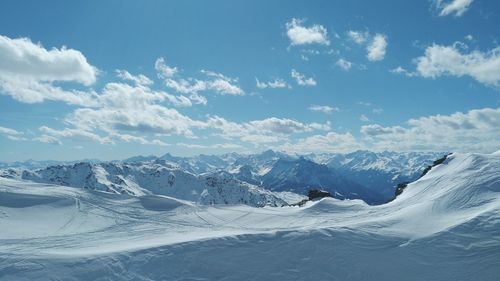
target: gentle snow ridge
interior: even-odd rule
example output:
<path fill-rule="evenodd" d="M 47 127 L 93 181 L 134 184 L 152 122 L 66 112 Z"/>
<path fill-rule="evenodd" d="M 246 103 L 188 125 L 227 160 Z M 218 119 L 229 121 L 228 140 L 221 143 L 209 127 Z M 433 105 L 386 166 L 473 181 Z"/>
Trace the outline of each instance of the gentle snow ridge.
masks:
<path fill-rule="evenodd" d="M 443 163 L 433 168 L 422 178 L 411 184 L 393 201 L 384 205 L 370 206 L 359 200 L 339 200 L 328 198 L 308 203 L 303 207 L 270 207 L 258 208 L 242 205 L 198 205 L 172 198 L 150 195 L 134 196 L 0 178 L 0 280 L 48 280 L 53 278 L 67 280 L 292 280 L 497 280 L 500 270 L 498 257 L 500 253 L 500 156 L 495 154 L 453 154 Z"/>

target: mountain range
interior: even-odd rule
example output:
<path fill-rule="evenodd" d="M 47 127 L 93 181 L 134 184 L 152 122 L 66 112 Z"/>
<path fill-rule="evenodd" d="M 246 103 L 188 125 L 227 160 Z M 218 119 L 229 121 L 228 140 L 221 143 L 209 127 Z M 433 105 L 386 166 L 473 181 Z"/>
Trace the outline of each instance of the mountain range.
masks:
<path fill-rule="evenodd" d="M 119 161 L 102 162 L 98 161 L 68 162 L 59 163 L 54 161 L 17 163 L 8 168 L 8 163 L 1 164 L 0 175 L 12 178 L 98 190 L 114 193 L 124 193 L 137 196 L 149 194 L 166 195 L 181 199 L 212 204 L 223 202 L 230 204 L 245 202 L 254 206 L 288 204 L 290 198 L 296 199 L 306 195 L 310 189 L 320 189 L 330 192 L 333 197 L 340 199 L 360 199 L 370 204 L 381 204 L 393 198 L 397 183 L 416 180 L 423 169 L 446 153 L 428 152 L 380 152 L 358 151 L 346 154 L 294 155 L 268 150 L 258 154 L 244 154 L 233 153 L 218 155 L 199 155 L 191 157 L 176 157 L 168 153 L 160 157 L 152 156 L 138 156 Z M 299 196 L 282 196 L 291 192 Z"/>

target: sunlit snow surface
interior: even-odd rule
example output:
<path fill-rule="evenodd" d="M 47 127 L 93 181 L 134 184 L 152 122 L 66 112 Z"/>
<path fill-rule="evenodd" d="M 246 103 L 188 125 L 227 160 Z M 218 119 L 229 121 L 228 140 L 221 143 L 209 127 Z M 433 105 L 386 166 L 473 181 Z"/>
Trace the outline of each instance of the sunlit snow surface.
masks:
<path fill-rule="evenodd" d="M 369 206 L 359 200 L 343 201 L 328 199 L 309 203 L 303 207 L 272 207 L 256 208 L 243 205 L 225 205 L 203 206 L 165 196 L 151 195 L 140 197 L 111 194 L 75 188 L 18 181 L 0 178 L 0 280 L 499 280 L 500 272 L 500 154 L 452 154 L 444 164 L 435 167 L 424 177 L 412 184 L 395 200 L 385 205 Z"/>

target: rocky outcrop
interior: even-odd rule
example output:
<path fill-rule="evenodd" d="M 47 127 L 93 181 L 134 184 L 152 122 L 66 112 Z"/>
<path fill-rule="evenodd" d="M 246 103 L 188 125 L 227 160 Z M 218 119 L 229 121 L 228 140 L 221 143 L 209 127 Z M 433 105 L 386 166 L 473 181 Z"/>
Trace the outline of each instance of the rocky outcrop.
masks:
<path fill-rule="evenodd" d="M 300 206 L 300 207 L 304 205 L 308 202 L 310 201 L 314 201 L 322 198 L 329 197 L 333 197 L 330 193 L 330 192 L 318 189 L 310 189 L 308 193 L 308 199 L 304 199 L 297 203 L 293 204 L 290 205 L 293 206 Z"/>
<path fill-rule="evenodd" d="M 426 167 L 423 171 L 421 175 L 417 180 L 421 178 L 427 174 L 432 168 L 443 163 L 451 153 L 448 154 L 436 160 L 430 165 Z M 393 200 L 398 196 L 403 193 L 403 192 L 410 182 L 404 181 L 406 182 L 399 183 L 396 188 L 394 197 L 390 200 L 389 201 L 389 202 Z"/>
<path fill-rule="evenodd" d="M 316 189 L 311 189 L 313 190 L 309 190 L 308 195 L 309 200 L 313 200 L 322 198 L 327 197 L 332 197 L 332 195 L 327 191 Z"/>

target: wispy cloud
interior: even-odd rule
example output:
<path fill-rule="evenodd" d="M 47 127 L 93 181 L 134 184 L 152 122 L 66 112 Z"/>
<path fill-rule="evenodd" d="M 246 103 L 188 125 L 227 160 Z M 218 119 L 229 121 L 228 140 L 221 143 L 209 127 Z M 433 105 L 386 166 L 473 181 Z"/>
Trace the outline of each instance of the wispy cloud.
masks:
<path fill-rule="evenodd" d="M 459 17 L 463 15 L 470 7 L 474 0 L 433 0 L 435 6 L 439 11 L 439 15 L 442 16 L 446 16 L 452 14 L 455 16 Z"/>
<path fill-rule="evenodd" d="M 308 109 L 312 111 L 321 112 L 328 114 L 332 114 L 331 113 L 340 111 L 341 110 L 337 107 L 333 107 L 324 105 L 311 105 Z"/>
<path fill-rule="evenodd" d="M 259 79 L 255 78 L 256 80 L 256 87 L 260 89 L 273 88 L 291 88 L 291 87 L 284 79 L 278 78 L 275 79 L 267 82 L 259 81 Z"/>
<path fill-rule="evenodd" d="M 153 84 L 153 81 L 144 75 L 141 74 L 137 75 L 133 75 L 127 71 L 125 70 L 116 70 L 117 76 L 123 80 L 128 81 L 130 81 L 136 84 L 137 85 L 143 85 L 148 86 Z"/>
<path fill-rule="evenodd" d="M 337 60 L 336 65 L 338 66 L 345 71 L 346 71 L 350 70 L 353 64 L 353 63 L 349 61 L 342 58 L 341 58 Z"/>
<path fill-rule="evenodd" d="M 404 75 L 410 77 L 412 77 L 418 74 L 414 72 L 411 72 L 400 66 L 397 67 L 389 70 L 389 72 L 396 74 Z"/>
<path fill-rule="evenodd" d="M 202 70 L 199 72 L 206 76 L 206 79 L 198 79 L 190 77 L 187 78 L 175 77 L 180 75 L 175 75 L 178 71 L 176 67 L 167 66 L 164 62 L 164 58 L 158 58 L 155 64 L 155 69 L 157 70 L 159 78 L 163 79 L 165 85 L 178 93 L 187 95 L 191 101 L 197 104 L 207 104 L 207 100 L 204 96 L 200 95 L 200 92 L 211 91 L 221 95 L 231 95 L 240 96 L 246 94 L 238 84 L 238 78 L 232 78 L 217 72 L 206 70 Z"/>
<path fill-rule="evenodd" d="M 169 78 L 174 76 L 178 71 L 177 67 L 168 66 L 166 63 L 165 59 L 163 57 L 159 57 L 155 62 L 155 68 L 158 73 L 158 76 L 163 79 Z"/>
<path fill-rule="evenodd" d="M 14 140 L 26 140 L 25 136 L 24 138 L 24 133 L 11 128 L 3 127 L 0 126 L 0 135 L 4 135 L 5 136 L 9 139 Z"/>
<path fill-rule="evenodd" d="M 291 72 L 291 77 L 295 79 L 298 85 L 303 86 L 316 86 L 317 84 L 317 82 L 311 77 L 307 78 L 304 74 L 300 73 L 294 69 L 292 69 Z"/>
<path fill-rule="evenodd" d="M 361 31 L 349 30 L 347 33 L 347 35 L 351 40 L 360 45 L 365 43 L 369 37 L 369 33 L 366 31 Z"/>

